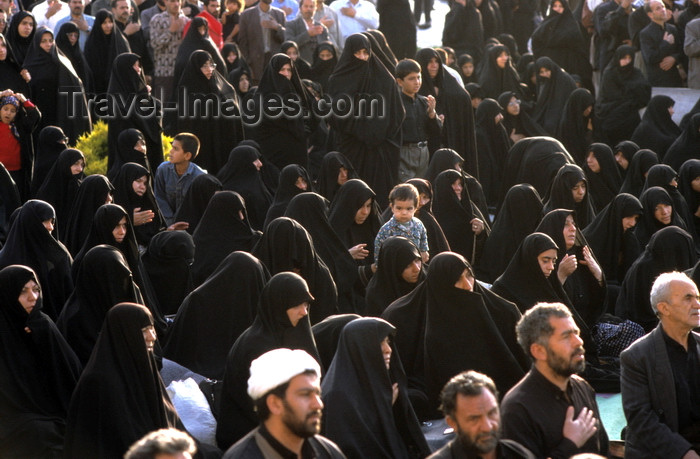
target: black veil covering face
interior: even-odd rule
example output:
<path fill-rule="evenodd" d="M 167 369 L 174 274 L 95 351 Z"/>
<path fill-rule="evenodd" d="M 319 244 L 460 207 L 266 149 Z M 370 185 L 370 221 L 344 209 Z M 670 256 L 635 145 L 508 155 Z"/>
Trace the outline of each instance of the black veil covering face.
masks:
<path fill-rule="evenodd" d="M 617 164 L 611 148 L 605 144 L 599 143 L 593 143 L 587 149 L 585 164 L 582 166 L 590 186 L 589 192 L 591 196 L 592 203 L 596 212 L 599 212 L 612 201 L 619 192 L 622 182 Z M 600 170 L 594 173 L 591 168 L 587 159 L 592 155 Z"/>
<path fill-rule="evenodd" d="M 133 128 L 129 128 L 119 133 L 117 140 L 117 144 L 115 152 L 115 156 L 111 166 L 107 172 L 107 178 L 113 182 L 124 164 L 129 163 L 135 163 L 144 167 L 148 170 L 149 174 L 153 173 L 150 167 L 147 155 L 140 149 L 136 149 L 137 143 L 141 142 L 145 145 L 146 140 L 143 134 L 137 129 Z"/>
<path fill-rule="evenodd" d="M 13 90 L 13 92 L 28 95 L 29 93 L 29 87 L 20 74 L 21 68 L 15 58 L 6 36 L 0 33 L 0 40 L 6 49 L 5 59 L 0 60 L 0 87 Z"/>
<path fill-rule="evenodd" d="M 114 116 L 108 120 L 108 175 L 114 166 L 117 156 L 117 150 L 121 149 L 120 138 L 122 132 L 132 129 L 137 129 L 143 136 L 146 146 L 146 151 L 150 171 L 156 171 L 158 166 L 163 160 L 163 150 L 161 138 L 162 129 L 161 124 L 161 101 L 149 93 L 143 71 L 137 72 L 133 66 L 141 60 L 138 55 L 128 52 L 117 55 L 111 67 L 111 75 L 107 91 L 111 96 L 119 98 L 124 101 L 135 100 L 144 110 L 143 117 L 136 109 L 132 114 L 123 113 L 118 110 L 114 110 Z M 126 162 L 122 152 L 122 161 Z M 129 148 L 133 148 L 135 142 Z"/>
<path fill-rule="evenodd" d="M 326 154 L 322 160 L 321 167 L 317 183 L 318 192 L 327 199 L 332 202 L 336 193 L 342 184 L 338 183 L 341 168 L 345 169 L 344 181 L 359 178 L 352 164 L 344 154 L 336 151 L 331 151 Z"/>
<path fill-rule="evenodd" d="M 658 320 L 651 307 L 649 294 L 654 280 L 662 273 L 673 271 L 682 271 L 692 268 L 697 260 L 691 235 L 681 228 L 674 226 L 669 226 L 654 233 L 644 251 L 629 269 L 622 283 L 615 309 L 615 314 L 621 318 L 631 320 L 641 325 L 647 332 L 651 330 L 658 324 Z"/>
<path fill-rule="evenodd" d="M 189 225 L 187 229 L 188 233 L 193 234 L 196 229 L 207 206 L 214 194 L 222 190 L 222 184 L 215 176 L 208 174 L 201 174 L 194 179 L 190 187 L 184 197 L 181 206 L 176 212 L 174 220 L 177 222 L 187 222 Z"/>
<path fill-rule="evenodd" d="M 376 318 L 361 318 L 348 323 L 342 330 L 335 357 L 322 383 L 323 400 L 325 405 L 324 416 L 324 434 L 336 443 L 350 457 L 381 457 L 404 458 L 424 457 L 431 454 L 408 398 L 407 380 L 395 345 L 391 344 L 390 362 L 386 362 L 382 343 L 385 338 L 392 338 L 396 329 L 386 321 Z M 398 398 L 392 406 L 392 384 L 398 384 Z"/>
<path fill-rule="evenodd" d="M 494 119 L 504 110 L 495 100 L 488 98 L 482 101 L 476 111 L 476 132 L 478 152 L 478 176 L 489 204 L 495 206 L 498 196 L 500 185 L 502 181 L 503 169 L 509 149 L 513 144 L 502 123 Z"/>
<path fill-rule="evenodd" d="M 93 353 L 79 381 L 72 399 L 68 417 L 65 449 L 66 457 L 77 458 L 97 457 L 114 459 L 121 458 L 129 446 L 149 432 L 163 428 L 174 428 L 185 430 L 168 396 L 158 370 L 153 352 L 148 350 L 145 342 L 143 328 L 153 326 L 153 319 L 149 311 L 143 306 L 131 303 L 121 303 L 108 312 Z"/>
<path fill-rule="evenodd" d="M 19 11 L 13 15 L 8 27 L 6 36 L 7 42 L 10 46 L 11 54 L 15 62 L 22 68 L 27 53 L 30 47 L 37 28 L 36 21 L 32 13 L 27 11 Z M 19 24 L 27 17 L 31 18 L 33 25 L 31 33 L 26 37 L 22 37 L 19 33 Z"/>
<path fill-rule="evenodd" d="M 66 149 L 66 136 L 60 127 L 54 126 L 45 126 L 39 133 L 38 140 L 35 144 L 35 158 L 31 184 L 30 195 L 35 196 L 37 191 L 42 185 L 48 173 L 56 162 L 61 152 Z"/>
<path fill-rule="evenodd" d="M 244 138 L 242 125 L 238 115 L 240 114 L 237 97 L 233 87 L 217 69 L 223 69 L 223 65 L 217 63 L 217 68 L 212 69 L 211 77 L 207 78 L 202 69 L 206 66 L 218 62 L 207 51 L 197 50 L 192 53 L 183 71 L 176 88 L 176 95 L 179 111 L 175 125 L 175 132 L 190 132 L 196 135 L 200 141 L 200 151 L 193 161 L 213 175 L 217 174 L 226 162 L 228 152 Z"/>
<path fill-rule="evenodd" d="M 265 219 L 264 228 L 274 219 L 283 216 L 292 198 L 301 193 L 308 191 L 313 191 L 309 175 L 304 167 L 296 164 L 289 164 L 280 171 L 279 183 L 272 202 L 267 212 Z M 300 177 L 306 184 L 306 189 L 299 188 L 296 184 Z"/>
<path fill-rule="evenodd" d="M 95 14 L 95 18 L 93 26 L 84 46 L 84 54 L 88 64 L 93 74 L 96 94 L 102 94 L 107 92 L 114 62 L 117 57 L 123 53 L 131 53 L 131 49 L 127 40 L 124 34 L 116 24 L 113 14 L 109 11 L 105 10 L 100 10 Z M 106 35 L 102 28 L 102 24 L 107 20 L 111 20 L 114 25 L 111 34 Z"/>
<path fill-rule="evenodd" d="M 418 93 L 425 96 L 431 95 L 436 98 L 436 112 L 445 115 L 442 144 L 448 148 L 454 149 L 464 160 L 463 168 L 471 175 L 478 179 L 478 171 L 474 111 L 471 104 L 471 98 L 461 83 L 456 81 L 445 69 L 436 50 L 429 48 L 425 48 L 418 51 L 416 55 L 416 61 L 421 65 L 422 79 L 422 85 Z M 427 66 L 435 58 L 439 66 L 437 74 L 434 79 L 430 76 Z M 434 151 L 439 147 L 430 146 L 430 150 Z"/>
<path fill-rule="evenodd" d="M 543 127 L 545 131 L 552 135 L 556 135 L 559 122 L 562 117 L 564 107 L 569 96 L 576 88 L 576 84 L 571 76 L 551 59 L 547 56 L 538 58 L 535 62 L 535 71 L 537 75 L 537 97 L 533 113 L 534 120 Z M 540 70 L 545 69 L 551 72 L 550 77 L 547 78 L 540 76 Z"/>
<path fill-rule="evenodd" d="M 587 179 L 582 169 L 578 165 L 569 164 L 564 166 L 557 172 L 548 195 L 544 200 L 543 213 L 545 214 L 556 209 L 570 209 L 574 211 L 574 216 L 577 228 L 584 229 L 592 221 L 595 215 L 591 201 L 589 188 Z M 576 202 L 572 190 L 579 182 L 583 182 L 585 189 L 585 194 L 580 202 Z"/>
<path fill-rule="evenodd" d="M 446 382 L 456 374 L 470 369 L 491 375 L 500 393 L 505 393 L 521 379 L 531 364 L 516 341 L 515 326 L 520 317 L 520 313 L 514 304 L 483 288 L 474 279 L 472 291 L 456 287 L 456 283 L 465 271 L 473 278 L 471 267 L 463 257 L 452 252 L 446 252 L 436 256 L 432 261 L 428 270 L 426 298 L 427 308 L 425 331 L 424 356 L 426 389 L 430 406 L 436 416 L 440 393 Z M 470 352 L 454 353 L 449 349 L 470 349 Z"/>
<path fill-rule="evenodd" d="M 400 98 L 400 94 L 394 78 L 374 53 L 369 39 L 361 34 L 353 34 L 346 40 L 345 47 L 337 65 L 329 79 L 328 93 L 334 101 L 343 98 L 362 94 L 379 95 L 383 98 L 383 117 L 367 116 L 341 118 L 335 117 L 331 119 L 331 125 L 335 135 L 337 150 L 342 152 L 349 160 L 363 180 L 376 192 L 380 206 L 387 206 L 389 191 L 397 183 L 399 153 L 401 138 L 401 127 L 405 114 Z M 353 54 L 363 49 L 371 55 L 367 61 L 359 59 Z"/>
<path fill-rule="evenodd" d="M 71 273 L 72 258 L 65 246 L 55 239 L 42 223 L 48 220 L 55 220 L 56 216 L 53 207 L 44 201 L 36 200 L 29 200 L 18 210 L 4 246 L 0 252 L 0 269 L 15 264 L 25 265 L 33 269 L 42 287 L 44 312 L 53 320 L 57 318 L 63 306 L 73 289 L 73 283 Z"/>
<path fill-rule="evenodd" d="M 320 84 L 325 91 L 328 87 L 328 80 L 338 60 L 337 50 L 333 44 L 333 43 L 327 41 L 318 44 L 314 51 L 313 56 L 310 79 Z M 319 57 L 319 54 L 324 50 L 330 52 L 333 56 L 328 60 L 324 60 Z"/>
<path fill-rule="evenodd" d="M 153 236 L 166 227 L 165 223 L 156 202 L 151 182 L 151 175 L 146 167 L 135 163 L 125 163 L 120 169 L 119 174 L 115 177 L 114 184 L 115 189 L 114 196 L 114 202 L 124 208 L 130 216 L 133 222 L 133 216 L 136 209 L 142 211 L 151 210 L 154 214 L 153 221 L 140 225 L 134 227 L 135 232 L 138 243 L 146 247 Z M 136 180 L 141 179 L 146 176 L 145 189 L 144 194 L 140 196 L 134 191 L 133 184 Z"/>
<path fill-rule="evenodd" d="M 493 282 L 501 275 L 506 268 L 511 258 L 524 238 L 535 230 L 541 218 L 543 205 L 539 194 L 530 184 L 519 184 L 514 186 L 509 190 L 493 224 L 490 235 L 485 244 L 480 267 L 486 281 Z"/>
<path fill-rule="evenodd" d="M 299 194 L 291 200 L 284 216 L 294 220 L 300 224 L 306 229 L 310 236 L 317 254 L 328 267 L 336 285 L 338 294 L 338 306 L 340 311 L 346 313 L 359 313 L 364 307 L 363 297 L 353 288 L 358 280 L 358 271 L 353 259 L 343 242 L 329 222 L 328 218 L 329 212 L 327 200 L 318 194 L 309 192 Z M 314 324 L 323 319 L 328 315 L 320 315 L 318 310 L 311 319 Z M 338 311 L 328 311 L 333 314 Z"/>
<path fill-rule="evenodd" d="M 228 354 L 236 340 L 254 322 L 261 291 L 270 278 L 268 271 L 260 261 L 248 253 L 239 251 L 232 253 L 225 258 L 206 282 L 189 294 L 178 310 L 173 324 L 170 328 L 167 342 L 163 349 L 164 357 L 174 361 L 197 373 L 212 379 L 222 380 Z"/>
<path fill-rule="evenodd" d="M 251 146 L 238 146 L 230 152 L 228 161 L 216 176 L 221 182 L 224 190 L 230 190 L 239 193 L 244 200 L 250 219 L 250 225 L 257 230 L 262 230 L 264 225 L 266 215 L 272 202 L 272 197 L 269 190 L 265 184 L 260 170 L 254 163 L 260 160 L 261 156 L 258 150 Z"/>
<path fill-rule="evenodd" d="M 411 292 L 425 277 L 425 271 L 422 266 L 416 277 L 416 282 L 410 282 L 403 278 L 402 272 L 417 260 L 420 264 L 421 255 L 414 243 L 404 237 L 398 236 L 391 236 L 382 244 L 377 265 L 377 270 L 367 286 L 366 298 L 367 308 L 363 315 L 379 317 L 387 307 L 395 300 Z"/>
<path fill-rule="evenodd" d="M 655 165 L 660 163 L 657 155 L 654 151 L 647 149 L 640 149 L 635 152 L 628 166 L 626 176 L 620 188 L 620 192 L 625 192 L 640 198 L 646 179 L 647 172 Z"/>
<path fill-rule="evenodd" d="M 692 116 L 688 124 L 680 135 L 669 148 L 663 160 L 664 163 L 667 164 L 675 170 L 679 170 L 686 161 L 692 159 L 697 159 L 697 152 L 700 151 L 700 113 Z"/>
<path fill-rule="evenodd" d="M 75 22 L 67 21 L 56 31 L 55 43 L 58 48 L 71 62 L 76 73 L 83 83 L 84 87 L 88 92 L 92 92 L 94 84 L 92 72 L 82 51 L 77 38 L 75 43 L 71 44 L 68 34 L 74 33 L 79 35 L 80 31 Z"/>
<path fill-rule="evenodd" d="M 661 161 L 663 159 L 667 150 L 681 133 L 681 129 L 676 125 L 669 110 L 675 105 L 675 101 L 671 97 L 664 95 L 655 95 L 650 100 L 642 117 L 642 120 L 633 133 L 630 139 L 634 142 L 642 149 L 649 149 L 656 153 Z"/>
<path fill-rule="evenodd" d="M 142 262 L 164 315 L 176 314 L 184 298 L 194 289 L 190 269 L 195 252 L 195 246 L 192 236 L 184 231 L 164 231 L 155 235 L 151 240 L 148 247 L 142 256 Z"/>
<path fill-rule="evenodd" d="M 212 274 L 223 259 L 229 254 L 235 251 L 251 251 L 260 237 L 260 232 L 253 229 L 249 221 L 245 203 L 242 197 L 237 193 L 229 191 L 222 191 L 212 197 L 193 236 L 195 247 L 195 254 L 192 266 L 192 275 L 195 286 L 199 286 Z"/>
<path fill-rule="evenodd" d="M 104 175 L 95 174 L 87 177 L 83 180 L 76 194 L 71 206 L 66 227 L 65 234 L 61 236 L 67 248 L 73 256 L 77 255 L 90 231 L 94 215 L 99 207 L 107 203 L 114 190 L 114 188 L 108 179 Z"/>
<path fill-rule="evenodd" d="M 114 247 L 104 244 L 92 248 L 86 254 L 75 282 L 75 289 L 67 301 L 57 321 L 58 327 L 82 363 L 86 364 L 90 357 L 108 311 L 118 303 L 127 302 L 143 303 L 140 291 L 133 280 L 132 274 L 122 253 Z"/>
<path fill-rule="evenodd" d="M 585 162 L 586 149 L 590 145 L 592 131 L 588 129 L 589 123 L 592 119 L 593 109 L 595 99 L 589 90 L 584 88 L 576 88 L 569 96 L 564 107 L 561 119 L 558 124 L 557 137 L 563 144 L 579 166 L 583 166 Z M 584 114 L 588 110 L 588 115 Z"/>
<path fill-rule="evenodd" d="M 32 310 L 27 312 L 18 300 L 26 283 L 33 281 L 40 287 L 34 271 L 26 266 L 12 265 L 0 270 L 0 373 L 0 441 L 3 445 L 3 454 L 9 457 L 60 457 L 63 446 L 63 435 L 69 402 L 81 371 L 80 363 L 49 317 L 42 312 L 41 291 Z"/>
<path fill-rule="evenodd" d="M 53 32 L 41 26 L 33 38 L 31 47 L 27 53 L 22 68 L 27 69 L 31 75 L 30 87 L 32 100 L 42 112 L 41 128 L 50 125 L 55 125 L 60 127 L 69 139 L 68 143 L 74 145 L 82 134 L 92 130 L 92 123 L 88 109 L 84 86 L 70 60 L 53 44 L 48 53 L 39 46 L 44 34 L 50 34 L 53 38 Z"/>
<path fill-rule="evenodd" d="M 311 322 L 318 323 L 323 318 L 338 312 L 338 292 L 330 270 L 315 250 L 313 241 L 308 231 L 299 223 L 289 217 L 279 217 L 271 222 L 252 253 L 263 262 L 272 275 L 286 271 L 298 272 L 308 284 L 310 291 L 315 299 L 311 302 L 310 313 Z"/>
<path fill-rule="evenodd" d="M 627 193 L 619 193 L 596 217 L 583 232 L 595 254 L 604 273 L 608 284 L 620 285 L 629 268 L 639 255 L 642 250 L 632 228 L 625 230 L 622 223 L 623 218 L 643 215 L 642 205 L 637 198 Z"/>
<path fill-rule="evenodd" d="M 311 302 L 313 298 L 304 279 L 298 275 L 290 272 L 283 272 L 274 275 L 261 291 L 256 317 L 251 326 L 243 332 L 233 345 L 227 358 L 221 398 L 220 414 L 217 429 L 217 442 L 220 448 L 226 449 L 258 425 L 259 421 L 253 409 L 253 403 L 246 391 L 250 365 L 252 361 L 269 350 L 280 348 L 302 349 L 320 362 L 320 360 L 307 315 L 295 323 L 291 322 L 289 310 L 302 304 Z"/>
<path fill-rule="evenodd" d="M 667 191 L 661 187 L 656 186 L 648 189 L 641 195 L 640 200 L 643 208 L 643 212 L 639 222 L 635 227 L 634 232 L 642 248 L 646 247 L 652 236 L 659 230 L 669 226 L 676 226 L 686 231 L 686 225 L 681 217 L 677 207 L 673 200 Z M 658 220 L 655 216 L 655 210 L 658 205 L 670 206 L 672 214 L 670 223 L 666 224 Z"/>

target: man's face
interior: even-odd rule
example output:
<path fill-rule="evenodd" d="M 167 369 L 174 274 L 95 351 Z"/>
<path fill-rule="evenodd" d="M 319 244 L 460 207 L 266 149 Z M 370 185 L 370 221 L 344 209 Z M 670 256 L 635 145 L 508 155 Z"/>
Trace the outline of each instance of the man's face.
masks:
<path fill-rule="evenodd" d="M 285 426 L 291 433 L 300 438 L 307 438 L 320 433 L 323 404 L 321 397 L 320 381 L 317 375 L 313 374 L 300 374 L 291 379 L 285 395 L 285 399 L 282 400 L 284 408 L 282 415 L 282 421 Z"/>
<path fill-rule="evenodd" d="M 489 389 L 484 388 L 479 396 L 468 396 L 457 394 L 455 411 L 453 416 L 447 416 L 447 422 L 455 431 L 464 451 L 470 456 L 475 456 L 488 453 L 496 449 L 500 436 L 500 416 L 498 404 L 496 399 Z"/>
<path fill-rule="evenodd" d="M 116 6 L 111 10 L 117 20 L 123 23 L 128 21 L 130 13 L 130 8 L 129 4 L 127 0 L 124 0 L 117 2 Z"/>
<path fill-rule="evenodd" d="M 304 0 L 300 7 L 300 13 L 305 20 L 310 20 L 313 16 L 315 12 L 316 6 L 314 0 Z"/>
<path fill-rule="evenodd" d="M 650 3 L 651 12 L 647 13 L 651 20 L 658 23 L 666 21 L 666 10 L 665 6 L 663 2 L 658 0 L 652 0 Z"/>
<path fill-rule="evenodd" d="M 680 328 L 685 328 L 689 331 L 700 326 L 700 306 L 698 288 L 691 280 L 673 280 L 670 286 L 670 294 L 667 301 L 659 303 L 658 308 L 661 314 L 664 325 L 668 324 Z"/>
<path fill-rule="evenodd" d="M 83 14 L 84 9 L 84 5 L 83 0 L 70 0 L 69 5 L 71 12 L 74 16 L 78 16 L 82 14 Z"/>
<path fill-rule="evenodd" d="M 4 33 L 5 31 L 6 26 L 7 22 L 7 15 L 4 11 L 0 11 L 0 33 Z"/>
<path fill-rule="evenodd" d="M 209 3 L 206 7 L 206 9 L 209 13 L 215 17 L 218 17 L 220 8 L 220 4 L 218 0 L 213 0 L 209 2 Z"/>
<path fill-rule="evenodd" d="M 553 372 L 563 377 L 568 377 L 575 373 L 582 372 L 585 368 L 585 352 L 583 346 L 583 342 L 579 335 L 580 331 L 572 318 L 564 318 L 550 317 L 549 321 L 554 330 L 548 341 L 546 348 L 547 356 L 547 364 Z"/>
<path fill-rule="evenodd" d="M 166 11 L 170 14 L 173 15 L 178 15 L 180 11 L 180 1 L 178 0 L 165 0 Z"/>

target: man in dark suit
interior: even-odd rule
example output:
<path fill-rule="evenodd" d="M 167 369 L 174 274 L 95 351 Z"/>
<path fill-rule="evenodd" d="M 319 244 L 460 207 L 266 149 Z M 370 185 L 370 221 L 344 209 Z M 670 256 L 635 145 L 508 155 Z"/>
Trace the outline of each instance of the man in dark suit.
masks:
<path fill-rule="evenodd" d="M 691 331 L 700 326 L 700 295 L 694 282 L 682 272 L 663 273 L 655 280 L 650 293 L 652 307 L 661 321 L 654 330 L 634 343 L 621 354 L 621 385 L 623 409 L 628 423 L 625 450 L 625 458 L 697 459 L 700 443 L 700 334 Z"/>
<path fill-rule="evenodd" d="M 257 85 L 262 77 L 263 71 L 272 56 L 280 51 L 280 46 L 284 40 L 285 28 L 285 13 L 281 10 L 271 6 L 271 0 L 260 0 L 257 6 L 246 10 L 240 15 L 238 41 L 242 53 L 251 69 L 253 84 Z"/>
<path fill-rule="evenodd" d="M 680 61 L 683 45 L 679 32 L 674 25 L 665 23 L 671 18 L 671 12 L 667 10 L 662 0 L 651 0 L 643 6 L 651 22 L 639 33 L 640 49 L 646 66 L 647 78 L 652 86 L 665 87 L 681 87 L 682 79 L 678 67 L 681 63 Z"/>
<path fill-rule="evenodd" d="M 316 47 L 319 43 L 330 40 L 327 28 L 319 22 L 313 20 L 315 12 L 316 6 L 315 0 L 300 0 L 300 11 L 298 16 L 293 20 L 286 24 L 285 39 L 294 41 L 298 45 L 301 58 L 311 64 L 313 59 L 313 54 Z"/>

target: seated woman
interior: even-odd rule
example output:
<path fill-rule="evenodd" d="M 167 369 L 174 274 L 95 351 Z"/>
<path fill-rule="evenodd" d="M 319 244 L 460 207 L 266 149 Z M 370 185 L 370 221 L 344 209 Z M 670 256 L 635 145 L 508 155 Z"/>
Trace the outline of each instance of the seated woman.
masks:
<path fill-rule="evenodd" d="M 507 91 L 499 95 L 498 100 L 499 105 L 503 108 L 503 114 L 504 118 L 502 123 L 513 143 L 514 143 L 526 137 L 542 136 L 547 135 L 543 128 L 533 120 L 529 113 L 526 112 L 521 100 L 515 91 Z"/>
<path fill-rule="evenodd" d="M 353 166 L 347 158 L 342 153 L 333 151 L 326 154 L 322 161 L 321 168 L 317 182 L 317 189 L 320 194 L 330 201 L 333 201 L 335 195 L 340 187 L 346 182 L 351 179 L 358 179 L 359 177 Z"/>
<path fill-rule="evenodd" d="M 335 356 L 322 383 L 323 400 L 325 405 L 324 419 L 325 435 L 336 443 L 348 457 L 397 458 L 416 458 L 428 456 L 430 452 L 413 409 L 409 401 L 406 377 L 399 357 L 391 341 L 396 329 L 386 321 L 376 318 L 360 318 L 348 323 L 342 330 Z"/>
<path fill-rule="evenodd" d="M 543 127 L 546 132 L 550 135 L 556 135 L 559 122 L 562 117 L 564 107 L 569 96 L 576 88 L 576 84 L 571 76 L 551 59 L 545 56 L 537 59 L 535 63 L 535 69 L 537 77 L 537 97 L 533 113 L 534 120 Z"/>
<path fill-rule="evenodd" d="M 138 129 L 130 128 L 121 132 L 117 138 L 116 152 L 113 162 L 106 175 L 109 180 L 113 182 L 124 164 L 131 162 L 138 164 L 146 168 L 150 174 L 153 172 L 150 168 L 150 164 L 147 155 L 147 147 L 144 135 Z"/>
<path fill-rule="evenodd" d="M 49 458 L 61 458 L 63 449 L 65 422 L 71 397 L 82 368 L 78 360 L 50 318 L 42 312 L 42 295 L 38 278 L 30 267 L 19 265 L 13 265 L 0 270 L 0 375 L 0 440 L 4 457 Z"/>
<path fill-rule="evenodd" d="M 476 136 L 478 152 L 478 173 L 479 181 L 482 185 L 489 206 L 495 207 L 502 180 L 503 168 L 512 142 L 502 123 L 503 117 L 503 108 L 494 99 L 488 98 L 483 100 L 476 111 Z"/>
<path fill-rule="evenodd" d="M 639 223 L 635 227 L 634 232 L 642 248 L 646 246 L 653 234 L 662 229 L 669 226 L 676 226 L 686 230 L 685 223 L 680 216 L 676 209 L 673 201 L 667 191 L 660 187 L 651 187 L 643 193 L 640 199 L 643 208 L 642 217 Z"/>
<path fill-rule="evenodd" d="M 654 151 L 647 149 L 639 149 L 634 154 L 627 168 L 625 178 L 620 188 L 620 192 L 629 193 L 636 197 L 640 197 L 644 186 L 649 169 L 660 162 L 657 155 Z M 618 157 L 618 164 L 621 162 Z"/>
<path fill-rule="evenodd" d="M 419 178 L 414 178 L 405 182 L 415 186 L 419 193 L 418 205 L 414 216 L 422 222 L 427 232 L 430 257 L 439 253 L 450 250 L 449 244 L 442 229 L 434 216 L 432 208 L 433 190 L 431 183 L 427 180 Z"/>
<path fill-rule="evenodd" d="M 263 228 L 266 228 L 269 223 L 276 218 L 283 216 L 290 202 L 294 196 L 307 191 L 313 191 L 311 182 L 308 174 L 305 168 L 296 164 L 291 164 L 284 167 L 280 173 L 279 182 L 278 186 L 271 204 L 267 212 Z"/>
<path fill-rule="evenodd" d="M 619 192 L 622 182 L 616 162 L 612 150 L 606 144 L 598 143 L 594 143 L 588 146 L 584 165 L 582 166 L 590 187 L 589 192 L 595 212 L 599 212 L 610 203 Z"/>
<path fill-rule="evenodd" d="M 223 189 L 221 182 L 215 176 L 208 174 L 203 174 L 196 177 L 184 197 L 182 204 L 175 214 L 175 221 L 189 223 L 186 230 L 189 234 L 193 234 L 197 227 L 212 197 Z"/>
<path fill-rule="evenodd" d="M 685 199 L 692 216 L 691 221 L 685 223 L 695 228 L 696 234 L 700 234 L 700 159 L 690 159 L 683 163 L 679 171 L 678 186 L 679 191 Z"/>
<path fill-rule="evenodd" d="M 585 163 L 586 153 L 586 149 L 590 144 L 592 139 L 593 123 L 593 107 L 595 100 L 593 96 L 589 90 L 584 88 L 576 88 L 569 96 L 564 107 L 557 131 L 556 136 L 562 143 L 578 165 L 582 167 Z"/>
<path fill-rule="evenodd" d="M 543 200 L 544 204 L 542 209 L 544 214 L 556 209 L 569 209 L 574 211 L 574 217 L 577 227 L 583 229 L 592 221 L 595 215 L 588 190 L 588 182 L 583 171 L 579 166 L 572 164 L 567 164 L 559 169 L 553 181 L 548 194 Z"/>
<path fill-rule="evenodd" d="M 668 96 L 664 95 L 655 95 L 650 100 L 643 115 L 640 123 L 634 131 L 630 139 L 634 142 L 642 149 L 650 149 L 658 155 L 659 160 L 663 160 L 667 150 L 681 133 L 681 130 L 672 119 L 674 112 L 675 100 Z"/>
<path fill-rule="evenodd" d="M 642 193 L 648 189 L 655 186 L 660 187 L 667 191 L 673 202 L 673 206 L 677 214 L 683 221 L 685 225 L 685 229 L 692 235 L 697 245 L 698 235 L 694 232 L 693 215 L 684 196 L 679 192 L 678 185 L 678 173 L 668 165 L 664 164 L 657 164 L 650 168 L 647 175 Z"/>
<path fill-rule="evenodd" d="M 66 234 L 62 235 L 64 243 L 73 256 L 77 255 L 81 248 L 89 232 L 95 212 L 101 206 L 112 202 L 114 189 L 108 178 L 103 175 L 94 174 L 85 178 L 78 189 L 70 211 L 66 228 Z"/>

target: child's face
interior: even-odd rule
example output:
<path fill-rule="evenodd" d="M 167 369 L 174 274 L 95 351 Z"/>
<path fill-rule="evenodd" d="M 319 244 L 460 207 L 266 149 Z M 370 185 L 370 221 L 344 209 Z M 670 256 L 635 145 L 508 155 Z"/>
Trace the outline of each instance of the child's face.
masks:
<path fill-rule="evenodd" d="M 6 104 L 0 108 L 0 119 L 4 124 L 8 124 L 13 123 L 17 113 L 17 109 L 14 105 L 10 104 Z"/>
<path fill-rule="evenodd" d="M 396 200 L 390 205 L 394 218 L 400 223 L 408 223 L 413 217 L 416 210 L 416 206 L 414 200 Z"/>
<path fill-rule="evenodd" d="M 169 153 L 170 162 L 174 164 L 180 164 L 184 162 L 189 160 L 186 153 L 182 148 L 182 146 L 179 140 L 175 140 L 171 143 L 172 147 Z"/>
<path fill-rule="evenodd" d="M 403 78 L 396 78 L 397 83 L 401 88 L 404 94 L 412 96 L 416 95 L 420 89 L 422 82 L 422 78 L 420 73 L 414 72 L 407 75 Z"/>
<path fill-rule="evenodd" d="M 233 13 L 237 11 L 239 6 L 237 2 L 233 1 L 226 3 L 226 8 L 229 13 Z"/>

